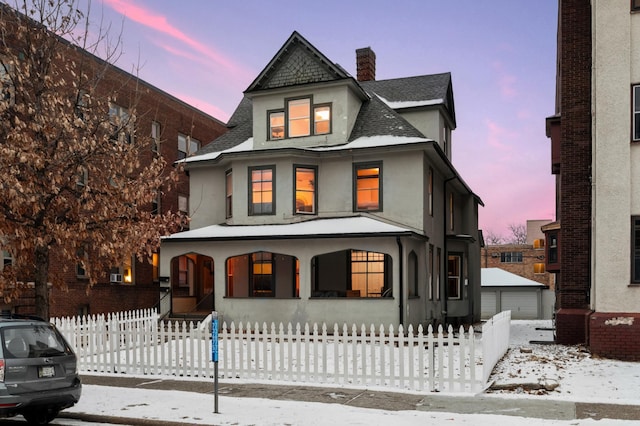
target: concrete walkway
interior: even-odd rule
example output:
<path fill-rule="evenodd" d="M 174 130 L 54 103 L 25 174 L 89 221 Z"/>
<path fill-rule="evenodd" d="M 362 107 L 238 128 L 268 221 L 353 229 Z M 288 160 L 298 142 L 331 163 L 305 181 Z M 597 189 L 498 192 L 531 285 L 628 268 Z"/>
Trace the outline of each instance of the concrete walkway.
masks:
<path fill-rule="evenodd" d="M 626 405 L 561 401 L 532 397 L 511 397 L 507 398 L 493 394 L 489 395 L 483 394 L 472 396 L 441 395 L 432 393 L 421 395 L 397 392 L 389 392 L 358 389 L 319 387 L 300 385 L 242 384 L 220 382 L 219 387 L 219 396 L 226 396 L 341 404 L 363 408 L 373 408 L 391 411 L 408 410 L 417 410 L 471 414 L 493 414 L 546 419 L 567 420 L 592 418 L 597 420 L 602 418 L 629 420 L 640 420 L 640 405 Z M 83 384 L 129 388 L 184 391 L 214 394 L 213 382 L 129 377 L 125 376 L 100 376 L 82 375 Z M 94 421 L 103 421 L 118 424 L 133 424 L 131 419 L 122 419 L 61 411 L 59 418 L 73 418 Z M 153 425 L 164 426 L 173 426 L 181 423 L 154 421 Z M 135 425 L 150 425 L 149 421 L 141 419 Z"/>

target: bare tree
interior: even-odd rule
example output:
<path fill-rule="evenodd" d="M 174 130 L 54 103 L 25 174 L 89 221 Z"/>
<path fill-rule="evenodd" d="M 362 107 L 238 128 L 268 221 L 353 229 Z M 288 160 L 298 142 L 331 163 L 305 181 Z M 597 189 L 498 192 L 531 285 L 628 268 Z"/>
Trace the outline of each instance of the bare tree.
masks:
<path fill-rule="evenodd" d="M 497 245 L 502 244 L 504 240 L 502 236 L 493 232 L 492 230 L 487 230 L 484 236 L 485 242 L 488 245 Z"/>
<path fill-rule="evenodd" d="M 509 230 L 511 234 L 507 239 L 508 244 L 526 244 L 527 240 L 527 232 L 526 225 L 522 224 L 512 224 L 514 223 L 508 225 Z"/>
<path fill-rule="evenodd" d="M 12 267 L 4 269 L 0 277 L 0 290 L 7 301 L 19 295 L 24 282 L 34 282 L 36 314 L 49 319 L 49 284 L 64 288 L 63 275 L 71 268 L 83 268 L 90 287 L 105 276 L 110 268 L 133 256 L 142 260 L 156 249 L 162 236 L 173 231 L 185 219 L 178 214 L 152 214 L 151 206 L 159 188 L 167 188 L 175 178 L 175 171 L 151 151 L 151 139 L 146 132 L 136 132 L 136 117 L 145 112 L 136 110 L 136 80 L 105 84 L 105 72 L 117 50 L 108 45 L 107 61 L 86 54 L 83 48 L 96 49 L 107 42 L 107 35 L 101 30 L 91 32 L 87 2 L 77 0 L 17 0 L 12 8 L 0 4 L 0 172 L 0 249 L 9 252 L 14 261 Z M 87 41 L 89 33 L 99 35 L 91 46 Z M 116 105 L 127 105 L 124 110 Z"/>

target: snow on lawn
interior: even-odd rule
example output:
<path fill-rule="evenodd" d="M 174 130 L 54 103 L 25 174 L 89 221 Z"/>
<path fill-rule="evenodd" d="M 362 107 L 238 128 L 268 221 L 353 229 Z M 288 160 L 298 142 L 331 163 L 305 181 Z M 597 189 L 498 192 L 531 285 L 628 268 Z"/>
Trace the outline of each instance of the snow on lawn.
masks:
<path fill-rule="evenodd" d="M 640 380 L 640 363 L 618 361 L 594 357 L 583 346 L 570 346 L 551 344 L 531 344 L 531 340 L 548 341 L 553 339 L 552 331 L 536 330 L 536 328 L 548 328 L 552 326 L 551 321 L 521 321 L 513 320 L 511 325 L 510 348 L 506 355 L 495 367 L 489 381 L 499 385 L 523 385 L 512 390 L 488 391 L 492 393 L 513 394 L 531 394 L 549 398 L 585 402 L 601 402 L 640 405 L 640 395 L 637 391 Z M 530 384 L 547 385 L 550 390 L 527 390 Z"/>

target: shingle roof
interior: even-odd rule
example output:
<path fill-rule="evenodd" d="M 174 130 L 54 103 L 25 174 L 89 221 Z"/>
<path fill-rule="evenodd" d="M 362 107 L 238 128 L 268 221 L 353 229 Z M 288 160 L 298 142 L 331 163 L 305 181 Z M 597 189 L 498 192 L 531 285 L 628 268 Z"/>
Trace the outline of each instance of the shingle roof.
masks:
<path fill-rule="evenodd" d="M 455 116 L 450 73 L 361 82 L 357 82 L 337 64 L 333 63 L 298 33 L 294 31 L 287 41 L 264 69 L 245 91 L 245 95 L 228 122 L 229 131 L 214 141 L 198 151 L 198 155 L 224 150 L 240 144 L 253 136 L 251 92 L 326 81 L 344 80 L 360 93 L 363 102 L 351 133 L 346 141 L 352 141 L 361 137 L 382 136 L 426 137 L 391 107 L 388 103 L 406 102 L 421 102 L 427 105 L 444 105 L 455 129 Z M 401 108 L 411 106 L 405 103 Z"/>
<path fill-rule="evenodd" d="M 369 93 L 373 93 L 391 102 L 400 102 L 423 101 L 442 100 L 442 104 L 444 105 L 451 116 L 453 122 L 455 125 L 455 112 L 452 89 L 451 78 L 451 74 L 447 72 L 439 74 L 417 76 L 385 80 L 376 80 L 360 82 L 360 85 Z"/>

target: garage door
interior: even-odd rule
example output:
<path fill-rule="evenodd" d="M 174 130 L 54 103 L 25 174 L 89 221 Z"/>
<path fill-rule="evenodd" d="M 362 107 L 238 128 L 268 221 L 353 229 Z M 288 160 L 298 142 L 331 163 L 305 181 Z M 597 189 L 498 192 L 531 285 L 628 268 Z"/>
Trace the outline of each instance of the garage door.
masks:
<path fill-rule="evenodd" d="M 481 294 L 481 318 L 486 319 L 490 318 L 497 313 L 496 298 L 497 293 L 494 291 L 483 291 Z"/>
<path fill-rule="evenodd" d="M 501 310 L 504 311 L 511 310 L 511 319 L 538 319 L 538 303 L 537 292 L 533 291 L 515 292 L 505 292 L 507 291 L 501 293 Z"/>

